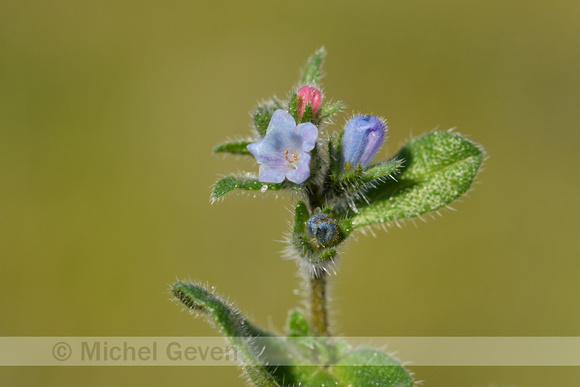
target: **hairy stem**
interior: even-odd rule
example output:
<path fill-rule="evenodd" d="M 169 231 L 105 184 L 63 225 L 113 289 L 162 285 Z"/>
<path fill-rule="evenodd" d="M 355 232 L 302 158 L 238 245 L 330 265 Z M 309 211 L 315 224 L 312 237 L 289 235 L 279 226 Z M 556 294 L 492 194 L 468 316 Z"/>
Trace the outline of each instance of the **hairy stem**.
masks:
<path fill-rule="evenodd" d="M 314 274 L 310 279 L 310 324 L 312 329 L 317 336 L 330 336 L 328 325 L 326 293 L 326 273 L 322 271 L 318 274 Z M 316 210 L 314 209 L 322 209 L 325 203 L 322 191 L 318 185 L 311 183 L 306 191 L 311 212 Z"/>
<path fill-rule="evenodd" d="M 311 311 L 310 315 L 312 330 L 319 336 L 331 336 L 328 327 L 327 309 L 326 300 L 326 275 L 323 271 L 321 274 L 313 276 L 310 280 L 310 305 Z"/>

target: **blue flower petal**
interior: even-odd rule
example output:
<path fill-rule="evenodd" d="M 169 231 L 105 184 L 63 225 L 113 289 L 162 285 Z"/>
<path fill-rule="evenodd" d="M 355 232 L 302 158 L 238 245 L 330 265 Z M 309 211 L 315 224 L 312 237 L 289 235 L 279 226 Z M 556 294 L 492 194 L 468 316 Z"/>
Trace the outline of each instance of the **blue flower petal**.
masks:
<path fill-rule="evenodd" d="M 273 114 L 265 135 L 261 141 L 247 145 L 247 148 L 259 164 L 259 181 L 267 183 L 281 183 L 286 178 L 293 183 L 300 184 L 307 180 L 310 175 L 310 170 L 309 166 L 311 158 L 309 152 L 314 149 L 318 135 L 317 127 L 311 123 L 305 123 L 297 126 L 292 116 L 284 110 L 277 110 Z"/>

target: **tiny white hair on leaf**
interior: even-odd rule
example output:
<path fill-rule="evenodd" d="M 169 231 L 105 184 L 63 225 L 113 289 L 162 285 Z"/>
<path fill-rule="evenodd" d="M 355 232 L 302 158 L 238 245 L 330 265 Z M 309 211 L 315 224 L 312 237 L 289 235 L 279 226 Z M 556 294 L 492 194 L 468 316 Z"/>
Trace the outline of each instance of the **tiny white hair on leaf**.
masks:
<path fill-rule="evenodd" d="M 384 229 L 381 225 L 385 224 L 390 228 L 394 225 L 399 228 L 403 228 L 407 220 L 410 221 L 416 226 L 415 218 L 417 218 L 424 223 L 428 223 L 426 216 L 428 216 L 435 221 L 437 219 L 435 215 L 442 217 L 446 211 L 458 212 L 458 209 L 449 205 L 452 203 L 463 203 L 465 197 L 469 198 L 471 193 L 475 188 L 475 186 L 483 183 L 479 179 L 479 175 L 485 170 L 486 162 L 489 158 L 489 157 L 483 147 L 479 144 L 471 140 L 466 136 L 456 131 L 455 126 L 445 131 L 461 137 L 467 140 L 479 150 L 483 155 L 482 161 L 478 168 L 468 189 L 458 197 L 450 202 L 435 209 L 413 217 L 392 219 L 362 226 L 356 229 L 364 235 L 368 232 L 376 236 L 373 230 L 380 227 Z M 421 137 L 437 131 L 437 128 L 422 134 Z M 412 136 L 405 144 L 413 138 Z M 398 169 L 396 172 L 401 173 Z"/>
<path fill-rule="evenodd" d="M 227 197 L 234 196 L 249 198 L 256 198 L 259 196 L 263 199 L 267 197 L 274 196 L 276 200 L 280 197 L 288 196 L 292 201 L 293 194 L 294 196 L 297 191 L 284 188 L 277 190 L 272 189 L 262 190 L 257 190 L 239 189 L 235 188 L 222 195 L 218 198 L 214 198 L 214 190 L 217 184 L 222 180 L 229 177 L 236 177 L 252 179 L 258 179 L 258 177 L 255 173 L 244 171 L 240 171 L 227 175 L 220 174 L 217 181 L 210 186 L 210 204 L 221 203 Z"/>

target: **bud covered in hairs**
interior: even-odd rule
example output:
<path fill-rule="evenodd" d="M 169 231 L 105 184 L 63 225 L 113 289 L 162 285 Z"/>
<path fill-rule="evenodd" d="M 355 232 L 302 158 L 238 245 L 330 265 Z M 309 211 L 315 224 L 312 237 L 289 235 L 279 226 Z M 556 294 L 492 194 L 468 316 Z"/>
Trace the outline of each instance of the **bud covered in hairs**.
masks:
<path fill-rule="evenodd" d="M 374 116 L 365 115 L 355 117 L 348 121 L 345 128 L 341 144 L 341 160 L 344 171 L 356 168 L 360 164 L 364 169 L 372 159 L 384 141 L 387 129 L 386 124 L 380 119 Z"/>
<path fill-rule="evenodd" d="M 310 237 L 317 240 L 322 246 L 326 246 L 332 243 L 338 236 L 338 229 L 335 223 L 328 215 L 324 214 L 318 214 L 309 218 L 306 223 L 307 232 Z"/>

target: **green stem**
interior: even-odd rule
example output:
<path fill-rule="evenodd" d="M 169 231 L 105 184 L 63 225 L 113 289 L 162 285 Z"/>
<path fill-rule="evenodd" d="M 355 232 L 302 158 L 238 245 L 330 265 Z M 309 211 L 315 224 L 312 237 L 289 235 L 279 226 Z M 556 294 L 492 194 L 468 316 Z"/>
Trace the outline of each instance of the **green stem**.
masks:
<path fill-rule="evenodd" d="M 310 283 L 310 322 L 311 328 L 317 336 L 330 336 L 328 325 L 326 298 L 326 274 L 323 270 L 320 274 L 315 274 L 309 279 Z M 324 206 L 324 199 L 320 187 L 315 184 L 311 183 L 307 189 L 308 195 L 308 201 L 310 206 L 310 210 L 313 212 L 318 208 L 322 209 Z M 318 164 L 316 167 L 321 168 Z"/>
<path fill-rule="evenodd" d="M 321 274 L 313 276 L 310 280 L 310 305 L 311 311 L 310 315 L 312 328 L 317 336 L 331 336 L 328 327 L 327 309 L 326 300 L 326 275 L 323 271 Z"/>

